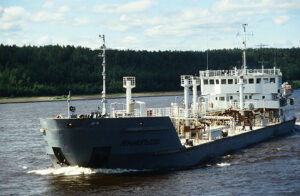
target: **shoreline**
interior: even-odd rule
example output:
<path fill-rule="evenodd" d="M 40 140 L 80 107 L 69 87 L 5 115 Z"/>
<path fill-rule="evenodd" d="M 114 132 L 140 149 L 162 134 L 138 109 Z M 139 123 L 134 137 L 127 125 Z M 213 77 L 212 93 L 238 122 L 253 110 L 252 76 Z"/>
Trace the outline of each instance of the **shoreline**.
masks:
<path fill-rule="evenodd" d="M 5 98 L 0 98 L 0 104 L 19 103 L 43 102 L 61 101 L 65 101 L 67 100 L 67 96 L 41 96 L 39 97 L 25 97 Z M 169 92 L 148 92 L 134 93 L 133 92 L 132 97 L 143 97 L 162 96 L 168 96 L 183 95 L 183 91 L 171 91 Z M 97 94 L 95 95 L 75 95 L 71 97 L 71 100 L 75 101 L 76 100 L 88 100 L 101 99 L 101 94 Z M 109 94 L 107 95 L 107 99 L 123 98 L 127 97 L 125 93 L 118 93 L 116 94 Z"/>

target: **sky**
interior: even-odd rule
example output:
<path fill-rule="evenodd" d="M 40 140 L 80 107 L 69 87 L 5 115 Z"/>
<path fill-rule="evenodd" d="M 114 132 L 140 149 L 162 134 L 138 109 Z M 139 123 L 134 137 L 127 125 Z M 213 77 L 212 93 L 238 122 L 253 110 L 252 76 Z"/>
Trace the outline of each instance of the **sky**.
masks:
<path fill-rule="evenodd" d="M 254 48 L 261 44 L 271 47 L 285 48 L 300 47 L 300 0 L 178 0 L 51 0 L 0 0 L 0 43 L 6 45 L 33 45 L 37 46 L 50 45 L 70 45 L 86 47 L 95 49 L 100 47 L 101 41 L 97 35 L 105 34 L 107 47 L 115 49 L 154 50 L 200 50 L 228 48 L 242 48 L 242 36 L 239 36 L 242 31 L 242 24 L 247 23 L 247 46 Z"/>

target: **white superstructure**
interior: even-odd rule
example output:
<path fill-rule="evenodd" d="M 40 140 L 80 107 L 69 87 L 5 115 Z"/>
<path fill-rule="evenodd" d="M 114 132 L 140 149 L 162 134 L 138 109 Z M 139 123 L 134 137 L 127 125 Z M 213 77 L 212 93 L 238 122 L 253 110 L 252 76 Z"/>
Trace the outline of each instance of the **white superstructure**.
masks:
<path fill-rule="evenodd" d="M 279 99 L 282 92 L 281 88 L 282 82 L 282 74 L 279 69 L 266 69 L 265 70 L 259 69 L 246 69 L 244 74 L 242 69 L 224 70 L 212 70 L 200 71 L 201 91 L 201 95 L 207 99 L 210 110 L 221 109 L 226 109 L 230 107 L 236 109 L 268 108 L 280 108 Z"/>

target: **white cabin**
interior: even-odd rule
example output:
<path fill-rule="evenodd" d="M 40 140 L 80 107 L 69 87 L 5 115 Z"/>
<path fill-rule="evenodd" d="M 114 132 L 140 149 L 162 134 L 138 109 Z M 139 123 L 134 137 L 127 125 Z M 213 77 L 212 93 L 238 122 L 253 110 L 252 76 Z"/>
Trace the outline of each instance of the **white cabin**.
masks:
<path fill-rule="evenodd" d="M 279 96 L 281 92 L 282 78 L 281 70 L 273 68 L 275 69 L 249 69 L 243 70 L 239 69 L 227 70 L 212 70 L 200 71 L 201 95 L 207 99 L 209 110 L 234 108 L 235 109 L 239 109 L 269 108 L 276 109 L 280 108 Z M 241 108 L 241 101 L 243 105 L 243 108 Z M 240 92 L 241 86 L 242 88 L 242 92 Z"/>

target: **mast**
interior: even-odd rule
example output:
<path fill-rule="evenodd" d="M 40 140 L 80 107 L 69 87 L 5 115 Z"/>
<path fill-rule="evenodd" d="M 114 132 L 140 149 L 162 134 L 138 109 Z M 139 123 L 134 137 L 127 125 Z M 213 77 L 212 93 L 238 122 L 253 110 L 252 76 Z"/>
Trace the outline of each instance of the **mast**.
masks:
<path fill-rule="evenodd" d="M 243 56 L 242 60 L 243 62 L 242 69 L 242 73 L 239 78 L 239 83 L 240 87 L 239 92 L 240 102 L 240 106 L 239 106 L 242 111 L 244 108 L 244 75 L 248 74 L 247 73 L 246 56 L 246 48 L 247 50 L 246 43 L 247 35 L 246 30 L 246 26 L 249 25 L 245 23 L 245 24 L 241 25 L 243 26 L 243 44 Z"/>
<path fill-rule="evenodd" d="M 208 71 L 208 49 L 206 52 L 206 61 L 207 65 L 206 66 Z"/>
<path fill-rule="evenodd" d="M 274 67 L 278 66 L 277 65 L 276 60 L 276 49 L 274 47 Z"/>
<path fill-rule="evenodd" d="M 106 48 L 105 43 L 105 35 L 99 35 L 99 38 L 102 38 L 103 43 L 101 47 L 102 51 L 103 51 L 102 54 L 100 52 L 98 56 L 101 57 L 102 57 L 102 65 L 103 69 L 102 73 L 103 81 L 102 100 L 101 99 L 102 105 L 102 115 L 107 115 L 106 104 L 107 104 L 106 95 L 106 75 L 105 71 L 107 70 L 105 70 L 106 66 L 105 68 L 106 63 L 105 58 L 105 52 Z"/>
<path fill-rule="evenodd" d="M 244 46 L 243 49 L 243 74 L 246 74 L 247 65 L 246 64 L 246 35 L 247 37 L 246 30 L 246 26 L 249 24 L 243 24 L 244 35 L 243 46 Z"/>

